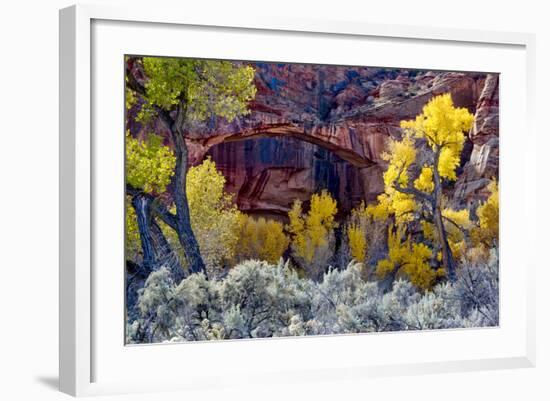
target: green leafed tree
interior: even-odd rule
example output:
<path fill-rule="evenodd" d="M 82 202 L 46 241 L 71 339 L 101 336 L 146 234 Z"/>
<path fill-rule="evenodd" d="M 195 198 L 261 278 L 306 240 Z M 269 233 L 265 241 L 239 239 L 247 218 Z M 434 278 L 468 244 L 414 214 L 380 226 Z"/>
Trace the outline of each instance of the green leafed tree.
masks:
<path fill-rule="evenodd" d="M 200 272 L 205 270 L 205 265 L 199 249 L 199 245 L 191 226 L 189 207 L 186 191 L 186 182 L 188 167 L 188 151 L 186 141 L 190 125 L 197 122 L 203 122 L 211 118 L 223 118 L 230 121 L 248 112 L 247 105 L 255 96 L 254 73 L 253 68 L 226 61 L 152 57 L 129 57 L 126 61 L 127 108 L 138 107 L 137 119 L 144 124 L 155 118 L 163 124 L 173 146 L 174 164 L 169 177 L 172 184 L 175 209 L 175 214 L 163 207 L 156 199 L 161 192 L 158 187 L 165 187 L 166 176 L 150 177 L 150 182 L 143 178 L 147 165 L 151 162 L 145 152 L 141 152 L 134 164 L 128 163 L 127 179 L 127 193 L 133 198 L 146 196 L 153 199 L 150 206 L 150 219 L 159 218 L 175 231 L 185 255 L 189 272 Z M 165 164 L 159 167 L 161 171 L 168 163 L 166 155 L 160 155 Z M 141 174 L 136 170 L 132 171 L 133 165 L 141 169 Z M 141 235 L 149 235 L 144 232 L 139 231 Z"/>

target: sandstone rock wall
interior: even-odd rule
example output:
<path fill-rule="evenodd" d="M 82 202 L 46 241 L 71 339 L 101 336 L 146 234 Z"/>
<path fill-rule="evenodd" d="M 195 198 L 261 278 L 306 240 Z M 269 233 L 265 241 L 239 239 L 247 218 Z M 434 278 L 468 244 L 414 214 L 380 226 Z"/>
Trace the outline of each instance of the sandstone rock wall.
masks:
<path fill-rule="evenodd" d="M 228 179 L 228 189 L 237 194 L 238 205 L 244 210 L 260 213 L 286 213 L 294 197 L 305 200 L 321 188 L 326 188 L 338 198 L 341 212 L 346 213 L 363 199 L 372 202 L 383 189 L 382 175 L 385 165 L 381 157 L 389 137 L 398 137 L 401 133 L 399 126 L 401 120 L 414 118 L 432 97 L 449 91 L 456 105 L 468 108 L 475 116 L 475 123 L 464 150 L 462 172 L 456 185 L 450 188 L 449 196 L 457 203 L 472 202 L 485 195 L 483 191 L 490 177 L 498 174 L 498 76 L 474 73 L 411 71 L 364 68 L 352 69 L 334 66 L 321 68 L 317 66 L 260 64 L 257 68 L 256 84 L 259 89 L 257 97 L 251 106 L 252 114 L 228 126 L 217 124 L 204 140 L 204 130 L 200 135 L 203 139 L 192 141 L 200 150 L 195 157 L 200 161 L 206 152 L 216 161 Z M 281 155 L 290 155 L 284 164 L 279 163 Z M 326 175 L 315 173 L 320 169 L 326 168 Z M 330 155 L 319 160 L 319 154 L 324 152 Z"/>
<path fill-rule="evenodd" d="M 499 79 L 497 74 L 488 74 L 482 91 L 476 105 L 474 124 L 469 134 L 469 138 L 473 145 L 471 156 L 464 166 L 463 171 L 456 183 L 453 202 L 459 206 L 468 206 L 483 197 L 487 196 L 486 187 L 492 178 L 498 179 L 499 171 Z"/>
<path fill-rule="evenodd" d="M 400 121 L 414 118 L 433 96 L 450 92 L 455 105 L 466 108 L 475 115 L 475 122 L 464 149 L 458 182 L 447 188 L 448 195 L 457 204 L 471 203 L 486 195 L 484 190 L 490 178 L 498 175 L 498 74 L 470 73 L 293 64 L 250 63 L 256 70 L 257 96 L 250 106 L 251 113 L 230 123 L 220 119 L 189 127 L 190 164 L 197 164 L 209 154 L 226 176 L 228 190 L 235 193 L 239 207 L 252 213 L 285 214 L 294 198 L 306 200 L 316 191 L 325 188 L 338 198 L 341 212 L 345 213 L 363 199 L 371 202 L 383 189 L 382 176 L 385 166 L 381 157 L 388 138 L 401 136 Z M 133 126 L 132 133 L 144 128 Z M 162 130 L 158 125 L 153 129 Z"/>

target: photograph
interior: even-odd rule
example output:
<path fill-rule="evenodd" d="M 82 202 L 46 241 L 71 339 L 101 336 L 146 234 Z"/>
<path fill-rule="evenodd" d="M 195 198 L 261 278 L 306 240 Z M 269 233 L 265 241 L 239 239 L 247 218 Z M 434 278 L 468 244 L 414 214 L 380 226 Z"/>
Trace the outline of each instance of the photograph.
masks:
<path fill-rule="evenodd" d="M 125 204 L 124 267 L 125 287 L 120 289 L 125 301 L 125 345 L 201 341 L 491 327 L 499 327 L 499 73 L 492 72 L 425 70 L 383 66 L 357 66 L 124 55 L 125 114 L 124 119 L 125 199 L 112 199 Z"/>
<path fill-rule="evenodd" d="M 544 4 L 465 0 L 449 8 L 434 0 L 379 2 L 281 0 L 263 7 L 245 1 L 117 0 L 5 2 L 2 25 L 3 131 L 1 218 L 2 262 L 1 399 L 55 401 L 96 396 L 101 401 L 154 401 L 198 398 L 202 401 L 330 401 L 372 398 L 413 401 L 550 400 L 550 336 L 548 247 L 550 215 L 542 210 L 550 197 L 546 180 L 550 142 L 545 114 L 550 84 L 550 26 Z"/>

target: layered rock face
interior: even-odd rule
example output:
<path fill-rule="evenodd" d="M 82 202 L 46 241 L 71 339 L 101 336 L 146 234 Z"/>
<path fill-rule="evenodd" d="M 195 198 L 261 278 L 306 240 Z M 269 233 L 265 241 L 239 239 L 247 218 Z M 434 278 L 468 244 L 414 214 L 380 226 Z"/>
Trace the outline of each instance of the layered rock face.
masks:
<path fill-rule="evenodd" d="M 362 200 L 373 201 L 383 190 L 382 174 L 386 166 L 382 158 L 388 138 L 401 136 L 400 122 L 417 116 L 432 97 L 449 91 L 456 106 L 464 107 L 475 114 L 475 121 L 464 148 L 457 182 L 447 187 L 447 194 L 454 204 L 464 206 L 486 196 L 486 186 L 490 179 L 498 176 L 498 91 L 498 75 L 490 74 L 294 64 L 247 63 L 255 68 L 256 97 L 250 105 L 250 114 L 229 123 L 221 118 L 189 127 L 188 143 L 190 164 L 198 164 L 209 154 L 227 178 L 227 189 L 236 195 L 237 206 L 251 213 L 285 215 L 294 199 L 308 200 L 313 193 L 325 188 L 337 198 L 341 213 L 346 213 Z M 157 123 L 154 131 L 162 131 L 162 124 Z M 140 132 L 140 127 L 134 127 L 131 132 Z"/>
<path fill-rule="evenodd" d="M 386 166 L 381 156 L 385 149 L 387 138 L 401 136 L 400 121 L 415 118 L 433 96 L 450 92 L 455 105 L 466 108 L 475 115 L 475 123 L 464 149 L 458 182 L 449 188 L 449 197 L 457 204 L 473 202 L 486 195 L 484 190 L 490 178 L 498 174 L 498 75 L 469 73 L 393 70 L 376 68 L 256 63 L 256 82 L 258 92 L 249 115 L 229 124 L 219 121 L 197 128 L 189 143 L 194 164 L 209 154 L 227 178 L 227 189 L 236 194 L 238 207 L 251 213 L 268 214 L 286 214 L 294 198 L 306 200 L 314 193 L 325 188 L 336 197 L 341 213 L 346 213 L 363 200 L 371 202 L 383 191 L 382 174 Z"/>
<path fill-rule="evenodd" d="M 454 203 L 462 206 L 468 206 L 477 201 L 479 197 L 484 195 L 485 189 L 492 178 L 498 179 L 499 169 L 499 94 L 498 75 L 488 74 L 481 94 L 477 103 L 474 124 L 469 134 L 469 138 L 473 145 L 473 150 L 456 184 L 454 195 Z"/>
<path fill-rule="evenodd" d="M 240 209 L 249 213 L 274 218 L 286 215 L 293 201 L 298 198 L 307 204 L 312 194 L 325 188 L 338 202 L 339 212 L 344 215 L 365 198 L 365 187 L 362 182 L 369 182 L 362 172 L 369 169 L 359 168 L 341 158 L 335 153 L 327 150 L 321 146 L 290 137 L 268 138 L 250 139 L 243 141 L 225 143 L 212 147 L 208 153 L 216 163 L 218 168 L 227 179 L 226 186 L 227 190 L 236 194 L 237 202 Z"/>

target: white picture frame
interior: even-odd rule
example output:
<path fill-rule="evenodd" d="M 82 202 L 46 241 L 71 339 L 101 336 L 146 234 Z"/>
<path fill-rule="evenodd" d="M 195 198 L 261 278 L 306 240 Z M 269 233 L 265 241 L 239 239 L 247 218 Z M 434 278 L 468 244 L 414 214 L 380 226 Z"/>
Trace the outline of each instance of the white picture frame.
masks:
<path fill-rule="evenodd" d="M 96 254 L 94 246 L 99 230 L 105 229 L 104 221 L 117 215 L 122 207 L 122 200 L 113 214 L 103 210 L 97 192 L 109 195 L 109 187 L 101 188 L 109 163 L 120 167 L 114 155 L 118 143 L 113 142 L 113 152 L 102 153 L 105 142 L 94 137 L 94 129 L 113 122 L 120 107 L 108 119 L 96 120 L 103 111 L 93 99 L 106 95 L 93 85 L 104 79 L 101 60 L 113 60 L 107 56 L 96 57 L 109 42 L 113 57 L 119 57 L 124 36 L 121 32 L 130 30 L 139 37 L 139 32 L 154 27 L 148 34 L 166 35 L 167 30 L 185 31 L 188 26 L 199 37 L 204 34 L 204 44 L 212 44 L 211 56 L 261 60 L 262 54 L 248 56 L 246 46 L 224 54 L 207 37 L 210 32 L 237 35 L 243 40 L 259 34 L 266 40 L 282 40 L 280 34 L 293 42 L 299 38 L 313 41 L 338 39 L 345 53 L 346 41 L 383 40 L 388 44 L 406 41 L 411 46 L 436 45 L 443 56 L 450 53 L 444 46 L 452 46 L 452 52 L 475 50 L 480 54 L 494 48 L 493 66 L 506 60 L 520 71 L 516 77 L 510 69 L 508 84 L 504 83 L 501 94 L 503 99 L 516 88 L 515 102 L 501 108 L 502 128 L 502 173 L 511 182 L 520 183 L 526 188 L 535 188 L 534 179 L 527 173 L 534 170 L 535 154 L 533 147 L 523 147 L 516 158 L 522 166 L 511 172 L 506 166 L 506 149 L 518 148 L 513 136 L 504 135 L 512 128 L 525 130 L 525 137 L 534 142 L 533 118 L 534 102 L 534 34 L 475 31 L 392 25 L 374 25 L 366 22 L 307 20 L 258 16 L 255 20 L 229 19 L 203 15 L 187 15 L 178 10 L 151 8 L 117 8 L 101 5 L 79 5 L 60 10 L 60 390 L 74 396 L 174 389 L 198 389 L 239 384 L 253 379 L 256 383 L 282 381 L 351 378 L 359 380 L 367 377 L 416 373 L 446 372 L 535 366 L 534 260 L 530 256 L 518 260 L 518 253 L 534 255 L 529 249 L 535 245 L 524 233 L 534 231 L 535 207 L 525 191 L 513 191 L 503 183 L 501 196 L 504 200 L 501 214 L 502 234 L 501 257 L 503 265 L 519 264 L 522 270 L 503 277 L 501 312 L 511 311 L 516 321 L 506 321 L 496 329 L 343 336 L 290 339 L 233 341 L 196 344 L 162 345 L 127 348 L 122 338 L 115 345 L 109 329 L 123 321 L 117 306 L 113 308 L 114 321 L 105 317 L 106 304 L 119 305 L 118 295 L 106 285 L 106 276 L 93 270 L 106 259 L 117 261 L 116 251 Z M 222 366 L 219 371 L 205 373 L 200 369 L 191 370 L 180 377 L 160 374 L 131 379 L 119 373 L 124 363 L 129 366 L 142 358 L 149 365 L 172 358 L 172 354 L 187 355 L 190 360 L 196 360 L 200 354 L 220 355 L 223 360 L 259 361 L 260 357 L 270 361 L 270 366 L 238 367 L 237 372 L 246 372 L 248 376 L 239 380 L 230 374 L 229 366 Z M 460 344 L 454 354 L 437 351 L 421 361 L 415 353 L 386 360 L 371 353 L 373 360 L 360 359 L 361 353 L 341 355 L 346 346 L 365 347 L 367 342 L 376 342 L 379 348 L 390 335 L 398 351 L 407 341 L 418 346 L 456 341 Z M 277 359 L 277 355 L 310 355 L 311 360 L 286 369 L 284 359 Z M 156 51 L 151 46 L 141 52 L 176 55 L 173 44 L 168 43 Z M 476 341 L 495 345 L 468 351 L 462 346 Z M 321 346 L 327 351 L 328 364 L 313 357 Z M 468 59 L 455 65 L 455 70 L 468 69 Z M 93 297 L 98 288 L 105 288 L 101 302 Z M 329 59 L 313 59 L 311 53 L 302 57 L 313 62 L 325 62 Z M 132 53 L 137 47 L 131 46 L 123 52 Z M 359 58 L 348 61 L 365 64 Z M 411 61 L 420 67 L 423 61 Z M 108 185 L 118 185 L 116 179 Z"/>

